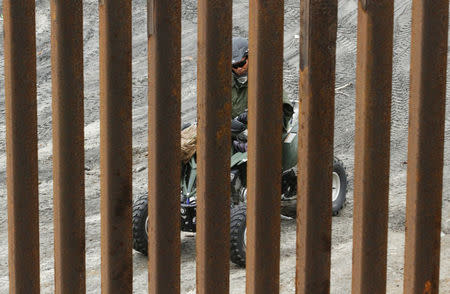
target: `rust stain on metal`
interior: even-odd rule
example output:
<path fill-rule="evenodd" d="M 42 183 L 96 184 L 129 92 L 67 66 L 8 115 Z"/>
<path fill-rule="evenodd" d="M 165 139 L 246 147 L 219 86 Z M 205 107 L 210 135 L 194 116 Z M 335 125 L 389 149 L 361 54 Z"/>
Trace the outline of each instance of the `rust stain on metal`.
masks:
<path fill-rule="evenodd" d="M 228 133 L 230 133 L 230 126 L 229 122 L 231 115 L 231 101 L 224 101 L 222 105 L 214 106 L 219 109 L 215 109 L 213 113 L 215 114 L 217 120 L 222 122 L 218 127 L 216 131 L 216 144 L 220 145 L 226 142 L 230 141 L 230 137 Z M 219 59 L 218 66 L 222 68 L 229 67 L 230 63 L 222 63 Z M 223 91 L 227 92 L 229 87 L 224 87 L 220 84 L 218 91 Z M 223 99 L 226 100 L 231 100 L 226 98 L 230 95 L 226 94 Z M 229 72 L 226 73 L 230 79 Z M 219 93 L 215 92 L 216 96 Z"/>
<path fill-rule="evenodd" d="M 250 0 L 249 48 L 248 113 L 249 118 L 248 129 L 248 192 L 247 215 L 246 288 L 248 293 L 279 293 L 280 227 L 281 171 L 282 103 L 282 94 L 283 58 L 273 58 L 277 56 L 283 56 L 284 1 L 274 1 Z"/>
<path fill-rule="evenodd" d="M 444 0 L 429 1 L 423 0 L 414 0 L 412 10 L 411 69 L 411 74 L 408 151 L 406 225 L 404 288 L 404 293 L 426 293 L 437 292 L 439 287 L 441 218 L 442 214 L 442 187 L 446 89 L 448 37 L 448 1 Z"/>
<path fill-rule="evenodd" d="M 423 294 L 431 294 L 432 292 L 432 285 L 430 281 L 426 281 L 425 285 L 424 286 Z"/>
<path fill-rule="evenodd" d="M 231 137 L 230 127 L 231 109 L 231 43 L 232 21 L 232 0 L 218 1 L 200 0 L 198 4 L 198 82 L 197 86 L 198 132 L 197 159 L 198 176 L 197 187 L 197 264 L 196 277 L 197 293 L 229 293 L 230 228 L 229 224 L 230 214 L 230 159 Z"/>
<path fill-rule="evenodd" d="M 53 144 L 54 207 L 55 249 L 55 293 L 84 293 L 86 289 L 85 284 L 85 230 L 84 179 L 84 121 L 83 98 L 83 17 L 82 1 L 51 1 L 52 27 L 52 68 Z"/>
<path fill-rule="evenodd" d="M 102 293 L 132 293 L 132 245 L 131 222 L 132 196 L 132 174 L 131 99 L 132 95 L 131 82 L 131 1 L 109 0 L 104 0 L 99 8 L 100 24 L 99 32 L 100 38 L 100 136 L 101 194 L 101 251 L 102 255 L 101 288 Z"/>
<path fill-rule="evenodd" d="M 225 136 L 227 136 L 227 135 L 229 131 L 225 126 L 222 126 L 221 128 L 216 131 L 216 136 L 215 140 L 217 145 L 218 144 L 222 143 Z"/>
<path fill-rule="evenodd" d="M 391 93 L 392 83 L 393 23 L 393 0 L 383 0 L 365 10 L 363 6 L 359 6 L 358 15 L 357 79 L 356 84 L 355 161 L 353 248 L 352 289 L 353 293 L 384 293 L 386 289 L 386 272 L 389 184 Z"/>
<path fill-rule="evenodd" d="M 149 293 L 180 293 L 180 191 L 181 137 L 180 133 L 181 119 L 181 0 L 150 1 L 148 3 L 148 13 L 153 13 L 149 18 L 153 27 L 152 34 L 148 36 L 148 78 L 148 100 L 149 104 L 148 125 L 148 138 L 149 152 L 148 161 L 149 171 L 148 176 L 149 206 L 149 244 L 148 277 Z"/>
<path fill-rule="evenodd" d="M 36 76 L 35 1 L 3 0 L 4 28 L 5 82 L 6 136 L 8 214 L 8 249 L 9 281 L 10 293 L 40 293 L 39 263 L 38 178 L 37 132 Z"/>
<path fill-rule="evenodd" d="M 306 0 L 300 2 L 300 55 L 301 59 L 300 70 L 299 138 L 298 157 L 299 164 L 298 177 L 297 236 L 296 293 L 329 293 L 330 287 L 331 220 L 331 198 L 334 124 L 334 98 L 337 14 L 337 0 L 322 0 L 316 1 Z"/>

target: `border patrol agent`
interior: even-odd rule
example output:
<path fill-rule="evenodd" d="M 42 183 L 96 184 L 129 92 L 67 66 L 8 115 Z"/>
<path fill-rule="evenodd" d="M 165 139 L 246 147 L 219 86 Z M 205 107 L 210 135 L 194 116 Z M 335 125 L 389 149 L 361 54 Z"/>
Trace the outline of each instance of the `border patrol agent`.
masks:
<path fill-rule="evenodd" d="M 247 123 L 248 93 L 248 42 L 246 38 L 238 37 L 232 37 L 232 76 L 233 74 L 232 83 L 232 118 L 240 116 L 239 120 L 243 122 Z M 292 104 L 287 95 L 283 90 L 283 132 L 287 131 L 289 124 L 294 112 Z"/>

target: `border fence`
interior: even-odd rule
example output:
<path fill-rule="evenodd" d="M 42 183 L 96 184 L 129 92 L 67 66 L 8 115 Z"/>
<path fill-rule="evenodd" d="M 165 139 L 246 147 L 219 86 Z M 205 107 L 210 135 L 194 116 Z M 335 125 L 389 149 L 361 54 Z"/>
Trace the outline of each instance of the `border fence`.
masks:
<path fill-rule="evenodd" d="M 411 58 L 410 117 L 409 122 L 404 293 L 439 293 L 439 270 L 448 24 L 448 0 L 413 0 Z M 359 0 L 358 9 L 353 251 L 352 293 L 386 293 L 387 240 L 393 33 L 393 0 Z M 301 0 L 300 17 L 299 146 L 297 242 L 296 293 L 330 293 L 331 217 L 331 189 L 333 149 L 337 0 Z M 283 66 L 283 51 L 283 1 L 250 0 L 249 46 L 250 50 L 247 252 L 246 293 L 279 293 L 280 225 L 281 145 L 272 144 L 281 138 L 280 127 Z M 231 101 L 230 80 L 232 18 L 232 0 L 198 0 L 198 158 L 197 257 L 197 293 L 229 293 L 229 231 L 230 203 L 229 162 Z M 179 205 L 181 98 L 181 0 L 148 0 L 149 186 L 149 293 L 180 293 L 180 209 Z M 99 0 L 100 33 L 101 195 L 101 293 L 132 293 L 132 257 L 131 222 L 132 195 L 131 100 L 131 0 Z M 51 0 L 51 16 L 53 135 L 55 255 L 55 293 L 84 293 L 86 289 L 85 261 L 83 71 L 83 13 L 81 0 Z M 36 73 L 35 0 L 3 0 L 5 61 L 8 217 L 10 293 L 40 293 L 39 262 Z"/>

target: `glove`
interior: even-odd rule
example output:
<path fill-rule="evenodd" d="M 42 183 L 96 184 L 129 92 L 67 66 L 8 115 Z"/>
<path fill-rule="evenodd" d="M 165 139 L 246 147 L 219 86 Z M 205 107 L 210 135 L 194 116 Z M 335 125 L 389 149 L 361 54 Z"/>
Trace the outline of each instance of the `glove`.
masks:
<path fill-rule="evenodd" d="M 248 114 L 247 110 L 245 111 L 239 115 L 236 119 L 242 123 L 245 124 L 249 123 L 248 122 Z"/>
<path fill-rule="evenodd" d="M 248 144 L 247 143 L 236 140 L 233 140 L 233 146 L 236 151 L 241 152 L 242 152 L 242 153 L 247 151 Z"/>
<path fill-rule="evenodd" d="M 237 134 L 244 131 L 247 128 L 246 125 L 236 119 L 232 119 L 234 120 L 231 120 L 231 132 Z"/>

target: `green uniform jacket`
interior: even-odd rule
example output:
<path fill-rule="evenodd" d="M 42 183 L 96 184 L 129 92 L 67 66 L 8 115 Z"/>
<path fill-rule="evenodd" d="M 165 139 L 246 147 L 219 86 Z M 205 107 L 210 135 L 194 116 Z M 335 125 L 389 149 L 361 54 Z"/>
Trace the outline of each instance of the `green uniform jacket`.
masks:
<path fill-rule="evenodd" d="M 236 82 L 234 76 L 232 79 L 232 119 L 245 111 L 248 107 L 247 102 L 248 104 L 248 90 L 247 83 L 241 85 Z M 283 132 L 287 131 L 289 124 L 294 112 L 293 110 L 293 106 L 287 95 L 285 91 L 283 91 Z"/>

